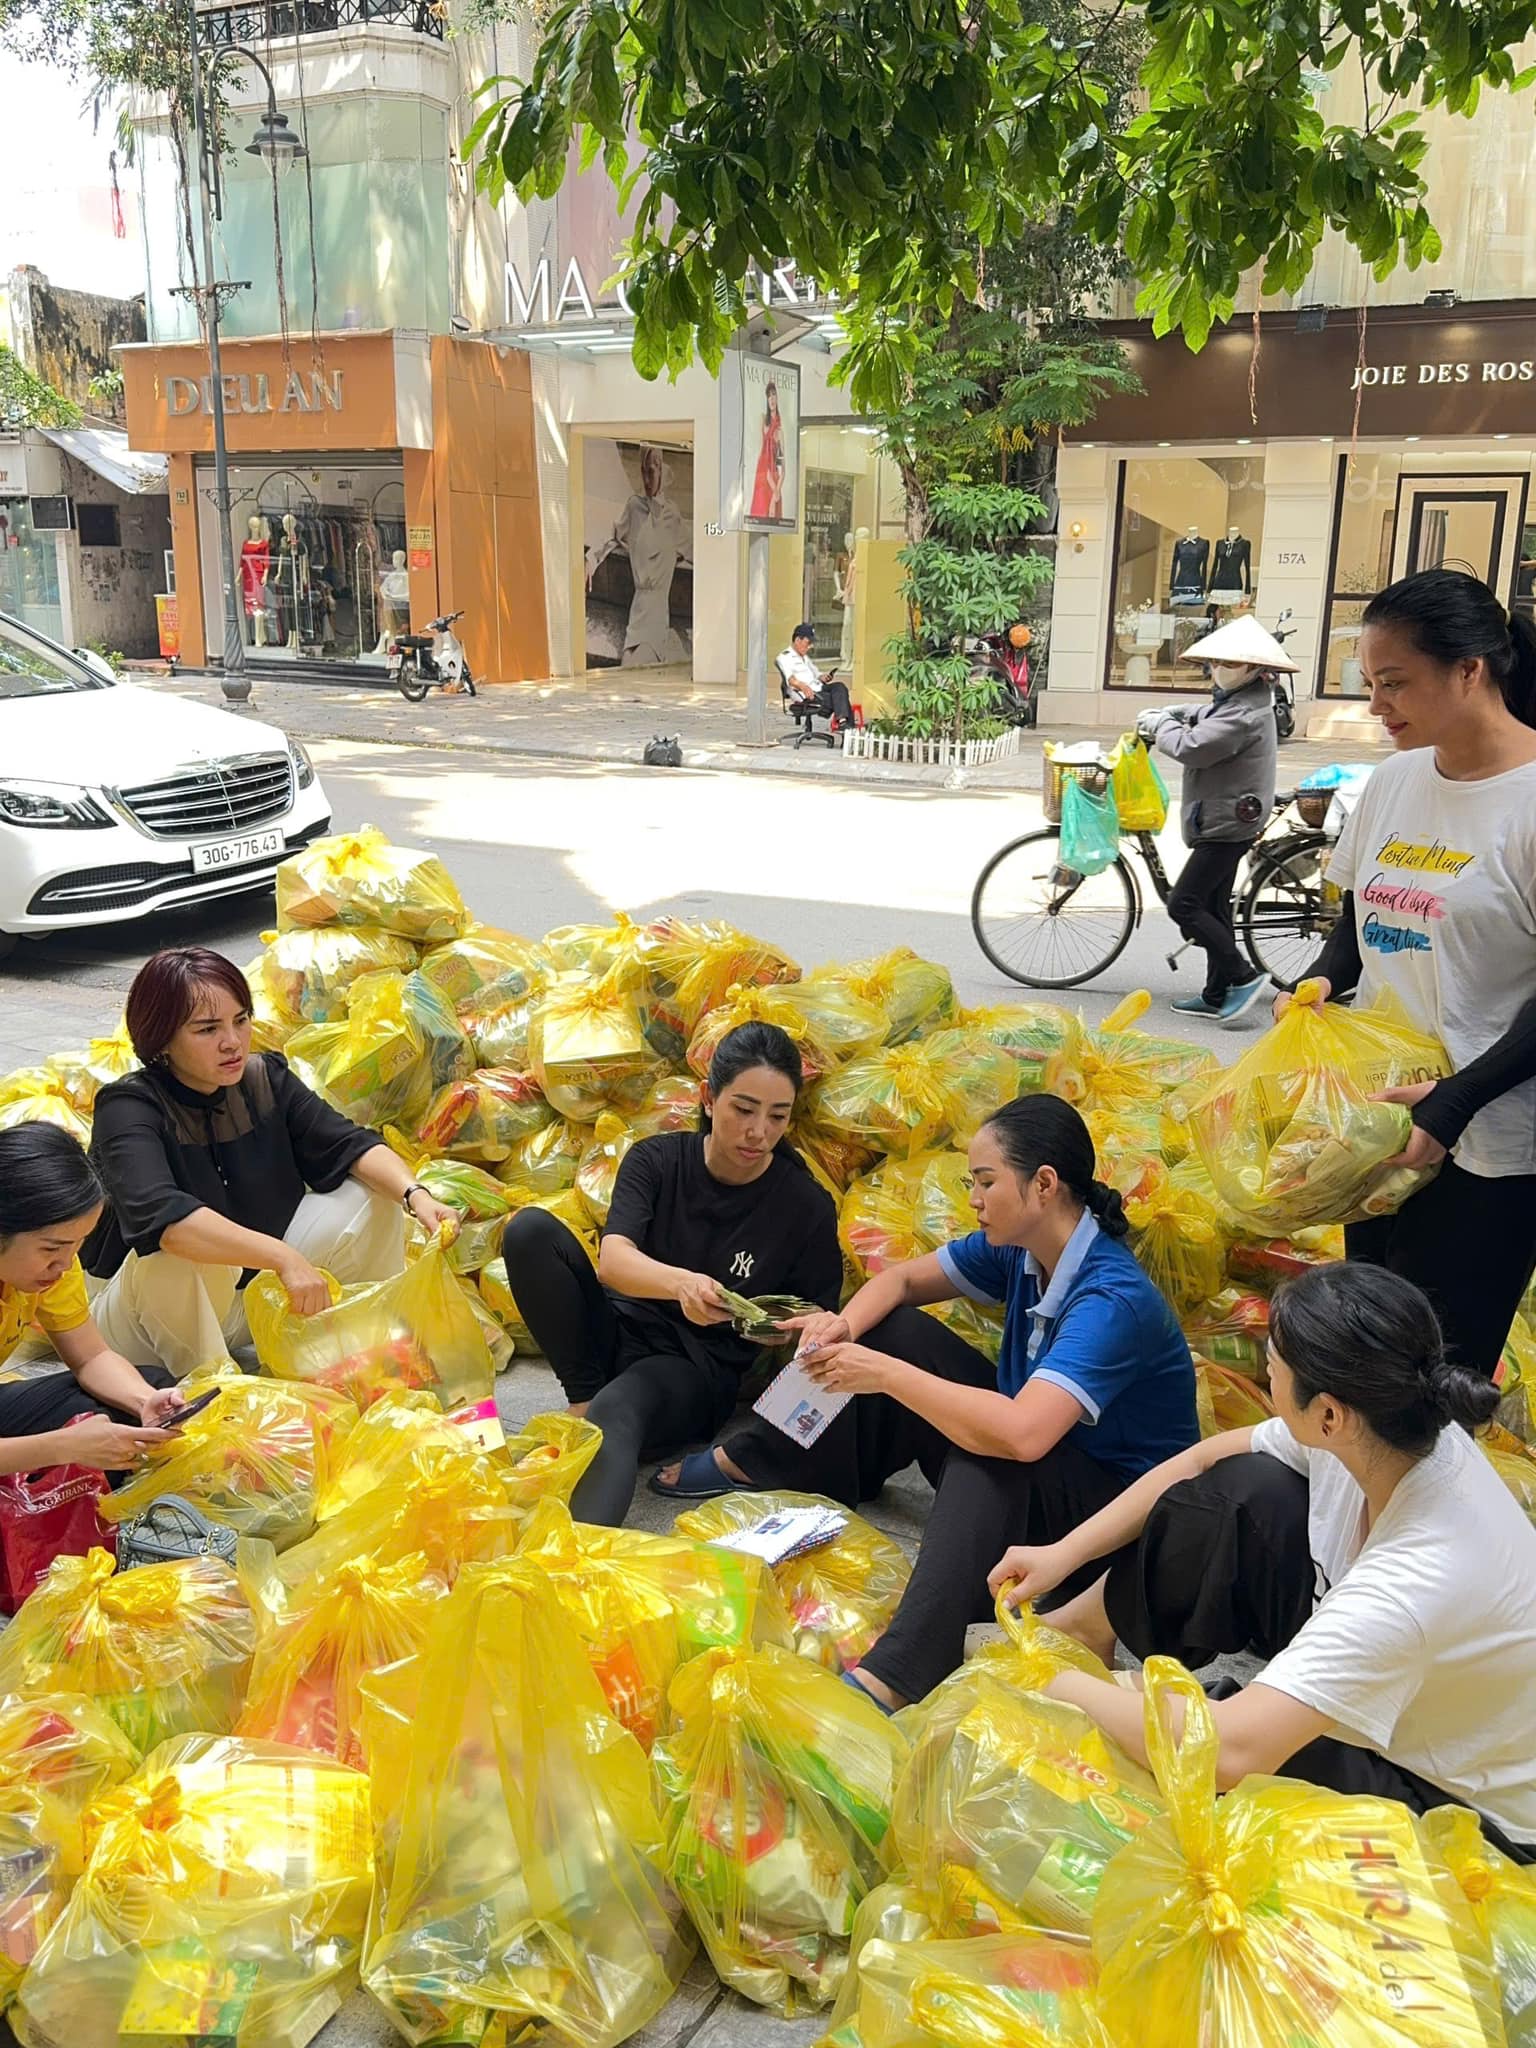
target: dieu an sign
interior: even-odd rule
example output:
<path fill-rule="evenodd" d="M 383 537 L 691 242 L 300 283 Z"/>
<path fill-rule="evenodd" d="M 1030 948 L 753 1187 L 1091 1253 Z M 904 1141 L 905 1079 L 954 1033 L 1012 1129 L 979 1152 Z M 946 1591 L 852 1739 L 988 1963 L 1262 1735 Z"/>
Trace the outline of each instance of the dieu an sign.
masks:
<path fill-rule="evenodd" d="M 313 413 L 343 410 L 343 371 L 338 369 L 328 374 L 316 371 L 305 375 L 295 370 L 277 379 L 265 373 L 223 375 L 220 384 L 225 414 Z M 210 376 L 195 378 L 171 373 L 165 380 L 167 411 L 171 417 L 213 412 L 215 380 Z"/>

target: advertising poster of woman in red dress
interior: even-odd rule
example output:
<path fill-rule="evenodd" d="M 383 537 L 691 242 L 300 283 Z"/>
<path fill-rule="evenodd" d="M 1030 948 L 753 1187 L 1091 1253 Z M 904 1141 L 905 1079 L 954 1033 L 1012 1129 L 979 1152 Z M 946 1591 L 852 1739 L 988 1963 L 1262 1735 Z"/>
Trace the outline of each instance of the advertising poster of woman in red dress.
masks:
<path fill-rule="evenodd" d="M 749 514 L 754 519 L 779 520 L 783 518 L 783 493 L 785 462 L 782 424 L 776 383 L 769 381 L 765 388 L 765 413 Z"/>

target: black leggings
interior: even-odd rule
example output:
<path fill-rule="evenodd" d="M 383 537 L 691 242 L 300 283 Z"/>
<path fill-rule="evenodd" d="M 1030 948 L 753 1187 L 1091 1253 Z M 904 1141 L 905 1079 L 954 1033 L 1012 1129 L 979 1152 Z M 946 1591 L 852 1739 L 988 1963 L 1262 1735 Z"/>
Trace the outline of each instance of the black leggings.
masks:
<path fill-rule="evenodd" d="M 1380 1265 L 1416 1283 L 1429 1295 L 1439 1318 L 1449 1354 L 1465 1367 L 1491 1377 L 1496 1371 L 1518 1305 L 1536 1267 L 1536 1176 L 1487 1177 L 1470 1173 L 1448 1159 L 1432 1182 L 1408 1199 L 1394 1215 L 1353 1224 L 1346 1229 L 1347 1257 Z"/>
<path fill-rule="evenodd" d="M 1236 874 L 1250 846 L 1245 843 L 1207 841 L 1194 846 L 1173 884 L 1167 906 L 1168 914 L 1183 936 L 1205 952 L 1207 964 L 1204 995 L 1208 1003 L 1219 1004 L 1231 986 L 1251 981 L 1256 970 L 1235 943 L 1230 899 Z"/>
<path fill-rule="evenodd" d="M 575 1235 L 547 1211 L 529 1207 L 510 1218 L 501 1239 L 509 1286 L 526 1326 L 557 1375 L 570 1403 L 587 1403 L 587 1418 L 603 1430 L 602 1447 L 572 1496 L 571 1511 L 577 1520 L 600 1526 L 621 1526 L 632 1501 L 640 1459 L 708 1438 L 731 1416 L 737 1398 L 738 1378 L 727 1366 L 701 1363 L 683 1351 L 641 1350 L 624 1327 Z"/>
<path fill-rule="evenodd" d="M 0 1439 L 33 1436 L 63 1429 L 82 1416 L 101 1414 L 120 1421 L 130 1412 L 114 1409 L 85 1390 L 68 1369 L 32 1374 L 10 1383 L 0 1383 Z M 168 1387 L 175 1384 L 173 1376 L 158 1366 L 139 1367 L 142 1378 L 155 1387 Z M 114 1486 L 124 1484 L 132 1474 L 121 1472 L 107 1475 Z"/>
<path fill-rule="evenodd" d="M 915 1461 L 936 1490 L 912 1578 L 888 1630 L 862 1661 L 864 1666 L 907 1700 L 919 1700 L 963 1661 L 966 1626 L 993 1613 L 986 1577 L 1011 1542 L 1054 1542 L 1104 1506 L 1128 1483 L 1065 1442 L 1034 1463 L 976 1455 L 956 1448 L 938 1429 L 886 1395 L 856 1396 L 815 1444 L 804 1448 L 755 1417 L 725 1442 L 726 1454 L 756 1485 L 822 1493 L 853 1507 L 876 1496 L 888 1478 Z M 984 1357 L 931 1317 L 912 1307 L 895 1311 L 861 1339 L 872 1349 L 907 1361 L 948 1381 L 996 1390 L 996 1370 Z"/>
<path fill-rule="evenodd" d="M 1287 1646 L 1313 1614 L 1317 1577 L 1308 1542 L 1308 1482 L 1278 1461 L 1258 1452 L 1225 1459 L 1200 1477 L 1172 1487 L 1153 1508 L 1141 1538 L 1111 1561 L 1105 1592 L 1106 1611 L 1118 1638 L 1139 1659 L 1163 1653 L 1196 1670 L 1223 1654 L 1252 1654 L 1268 1659 Z M 1369 1793 L 1398 1800 L 1416 1813 L 1462 1801 L 1374 1751 L 1325 1737 L 1297 1751 L 1284 1766 L 1284 1775 L 1346 1794 Z M 1487 1839 L 1522 1865 L 1536 1862 L 1536 1844 L 1514 1844 L 1491 1821 L 1479 1815 Z"/>

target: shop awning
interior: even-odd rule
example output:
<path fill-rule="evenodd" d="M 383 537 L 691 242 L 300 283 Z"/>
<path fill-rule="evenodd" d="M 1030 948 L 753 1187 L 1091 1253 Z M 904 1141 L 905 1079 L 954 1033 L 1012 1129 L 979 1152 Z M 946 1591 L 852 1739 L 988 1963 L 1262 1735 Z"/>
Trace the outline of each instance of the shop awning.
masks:
<path fill-rule="evenodd" d="M 146 453 L 130 448 L 127 435 L 119 429 L 81 427 L 72 429 L 41 429 L 46 438 L 119 489 L 134 495 L 164 494 L 168 489 L 168 460 L 164 454 Z"/>

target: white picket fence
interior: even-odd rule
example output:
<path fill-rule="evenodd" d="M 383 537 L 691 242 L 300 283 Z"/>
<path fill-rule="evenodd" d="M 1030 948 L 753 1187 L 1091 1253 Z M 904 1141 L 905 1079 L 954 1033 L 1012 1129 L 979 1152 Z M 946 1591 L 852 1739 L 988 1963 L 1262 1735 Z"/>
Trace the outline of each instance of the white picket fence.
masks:
<path fill-rule="evenodd" d="M 842 750 L 844 759 L 867 759 L 916 765 L 967 768 L 984 766 L 1018 754 L 1021 738 L 1019 727 L 1011 727 L 995 738 L 957 743 L 951 739 L 920 738 L 876 732 L 868 728 L 856 728 L 846 733 Z"/>

